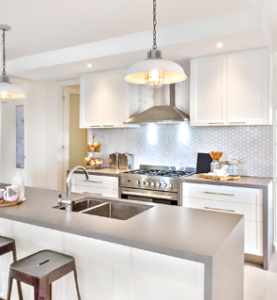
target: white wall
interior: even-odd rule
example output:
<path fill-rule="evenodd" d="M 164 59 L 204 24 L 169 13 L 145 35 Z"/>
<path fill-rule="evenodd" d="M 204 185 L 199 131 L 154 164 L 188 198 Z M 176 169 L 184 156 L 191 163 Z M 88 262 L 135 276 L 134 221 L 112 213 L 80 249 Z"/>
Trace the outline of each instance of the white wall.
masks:
<path fill-rule="evenodd" d="M 62 146 L 63 142 L 62 135 L 62 89 L 61 87 L 63 83 L 48 83 L 34 82 L 22 79 L 14 78 L 10 78 L 13 83 L 20 86 L 25 90 L 27 97 L 22 100 L 12 100 L 6 104 L 2 104 L 1 131 L 1 182 L 10 183 L 13 176 L 16 170 L 15 163 L 15 106 L 21 104 L 25 104 L 25 157 L 26 155 L 24 174 L 26 185 L 31 186 L 53 189 L 62 189 L 62 163 L 63 153 Z"/>

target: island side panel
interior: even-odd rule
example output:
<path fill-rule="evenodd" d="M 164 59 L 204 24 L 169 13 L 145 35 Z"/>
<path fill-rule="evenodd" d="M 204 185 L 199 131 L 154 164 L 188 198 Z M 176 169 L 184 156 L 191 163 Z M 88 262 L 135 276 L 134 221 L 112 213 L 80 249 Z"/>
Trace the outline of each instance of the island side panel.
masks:
<path fill-rule="evenodd" d="M 205 276 L 205 268 L 203 263 L 196 262 L 173 257 L 93 239 L 27 224 L 0 218 L 0 234 L 15 238 L 17 245 L 19 259 L 42 249 L 51 249 L 73 255 L 76 259 L 80 287 L 83 300 L 99 299 L 104 300 L 151 300 L 155 299 L 166 300 L 170 299 L 179 300 L 189 299 L 194 300 L 206 300 L 204 296 Z M 53 284 L 53 299 L 66 300 L 76 300 L 76 295 L 73 274 L 69 274 Z M 8 266 L 12 259 L 8 256 L 1 256 L 0 260 L 6 267 L 0 269 L 0 296 L 5 298 L 7 290 Z M 26 299 L 33 299 L 33 288 L 24 284 L 23 292 Z M 14 285 L 12 300 L 17 300 L 16 284 Z"/>
<path fill-rule="evenodd" d="M 264 207 L 263 212 L 264 225 L 263 246 L 263 251 L 264 255 L 263 266 L 265 270 L 268 270 L 269 268 L 272 255 L 274 242 L 273 230 L 274 224 L 273 213 L 274 215 L 273 208 L 273 188 L 272 181 L 268 186 L 263 189 L 263 203 Z"/>
<path fill-rule="evenodd" d="M 213 268 L 212 285 L 213 283 L 212 298 L 214 300 L 235 300 L 243 300 L 244 298 L 243 291 L 244 293 L 244 219 L 243 217 L 234 229 L 226 239 L 222 245 L 217 251 L 213 257 Z"/>

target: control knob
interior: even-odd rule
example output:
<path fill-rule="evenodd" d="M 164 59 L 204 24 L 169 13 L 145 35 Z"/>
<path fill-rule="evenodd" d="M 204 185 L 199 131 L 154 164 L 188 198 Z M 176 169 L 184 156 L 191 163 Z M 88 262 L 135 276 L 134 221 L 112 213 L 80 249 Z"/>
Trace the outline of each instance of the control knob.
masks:
<path fill-rule="evenodd" d="M 137 179 L 136 184 L 139 185 L 140 183 L 139 179 L 138 181 Z"/>
<path fill-rule="evenodd" d="M 145 185 L 148 186 L 149 186 L 149 182 L 145 182 Z"/>
<path fill-rule="evenodd" d="M 152 181 L 150 184 L 151 187 L 154 187 L 155 185 L 154 181 L 153 183 Z"/>
<path fill-rule="evenodd" d="M 161 183 L 160 182 L 156 182 L 155 186 L 158 187 L 162 186 L 161 185 Z"/>
<path fill-rule="evenodd" d="M 170 183 L 169 186 L 171 188 L 173 188 L 173 184 Z"/>

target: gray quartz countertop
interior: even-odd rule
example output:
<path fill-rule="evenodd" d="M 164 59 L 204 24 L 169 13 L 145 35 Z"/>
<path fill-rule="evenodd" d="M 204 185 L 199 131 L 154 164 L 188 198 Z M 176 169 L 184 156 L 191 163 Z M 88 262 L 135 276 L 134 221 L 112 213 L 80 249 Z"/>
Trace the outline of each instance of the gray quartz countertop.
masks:
<path fill-rule="evenodd" d="M 221 185 L 239 186 L 244 187 L 258 188 L 262 188 L 266 187 L 272 182 L 272 178 L 268 178 L 252 177 L 242 176 L 239 180 L 229 181 L 224 181 L 220 182 L 208 179 L 200 178 L 198 174 L 196 174 L 182 179 L 183 182 L 194 183 L 203 183 Z"/>
<path fill-rule="evenodd" d="M 16 221 L 52 229 L 87 237 L 137 248 L 167 255 L 201 262 L 205 262 L 213 256 L 223 243 L 227 237 L 239 223 L 243 217 L 242 215 L 223 213 L 149 203 L 146 203 L 154 207 L 136 216 L 125 221 L 73 212 L 69 213 L 51 207 L 57 205 L 57 191 L 37 188 L 26 187 L 26 196 L 27 200 L 22 204 L 14 207 L 0 208 L 0 218 L 4 218 Z M 125 200 L 118 200 L 90 195 L 92 199 L 98 199 L 111 202 L 116 201 L 123 201 L 135 204 L 145 205 L 145 203 Z M 84 195 L 76 194 L 72 194 L 74 199 L 84 197 Z M 1 184 L 2 188 L 6 185 Z"/>
<path fill-rule="evenodd" d="M 87 169 L 88 173 L 92 175 L 106 176 L 119 177 L 119 174 L 123 172 L 126 172 L 126 170 L 112 169 L 108 168 L 105 168 L 101 169 L 97 169 L 93 170 Z M 83 174 L 83 171 L 76 170 L 74 173 L 81 174 Z M 70 171 L 69 169 L 68 171 Z"/>

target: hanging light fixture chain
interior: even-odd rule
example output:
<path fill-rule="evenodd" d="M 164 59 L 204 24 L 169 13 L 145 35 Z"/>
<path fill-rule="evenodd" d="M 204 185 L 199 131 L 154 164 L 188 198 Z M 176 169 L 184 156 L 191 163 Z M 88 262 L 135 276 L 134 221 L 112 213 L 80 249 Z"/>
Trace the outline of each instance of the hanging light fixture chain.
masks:
<path fill-rule="evenodd" d="M 6 55 L 5 51 L 6 52 L 5 42 L 6 32 L 5 34 L 5 30 L 4 28 L 2 36 L 3 38 L 2 42 L 3 48 L 3 68 L 2 75 L 5 76 L 6 74 L 5 67 L 6 67 L 5 63 L 6 59 Z"/>
<path fill-rule="evenodd" d="M 156 0 L 153 0 L 153 44 L 152 48 L 155 49 L 157 49 L 156 36 L 156 28 L 157 24 L 156 15 L 157 15 L 156 8 Z"/>

